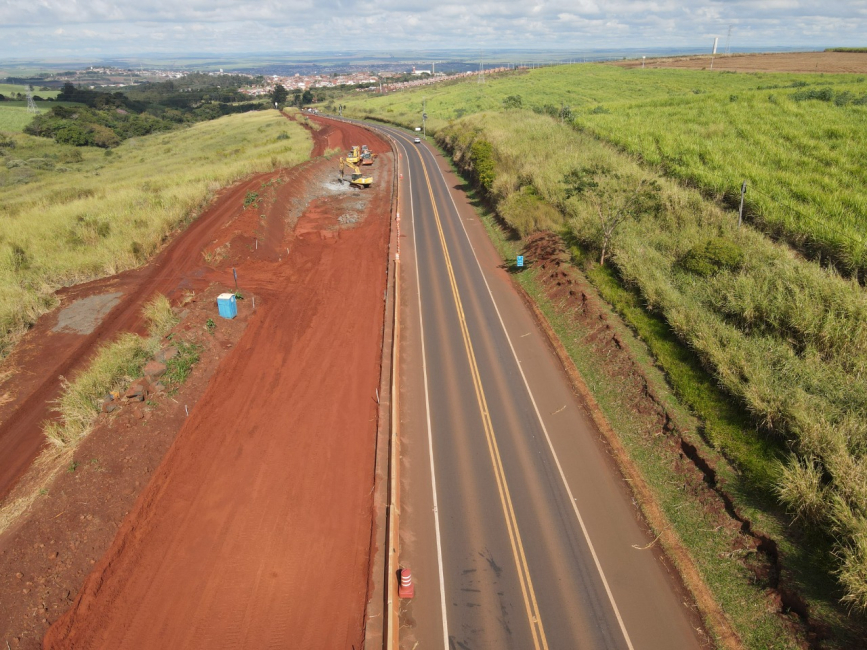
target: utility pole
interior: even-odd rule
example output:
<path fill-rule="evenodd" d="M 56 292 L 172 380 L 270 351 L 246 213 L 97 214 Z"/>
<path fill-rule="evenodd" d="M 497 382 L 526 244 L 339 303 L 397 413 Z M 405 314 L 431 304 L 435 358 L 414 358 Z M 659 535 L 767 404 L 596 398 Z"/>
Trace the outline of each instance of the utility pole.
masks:
<path fill-rule="evenodd" d="M 426 121 L 427 117 L 426 108 L 426 98 L 423 98 L 423 111 L 422 115 L 423 123 L 423 136 L 426 141 Z"/>
<path fill-rule="evenodd" d="M 744 180 L 742 185 L 741 192 L 738 227 L 740 228 L 742 224 L 743 218 L 744 199 L 747 189 L 747 182 L 748 181 Z"/>

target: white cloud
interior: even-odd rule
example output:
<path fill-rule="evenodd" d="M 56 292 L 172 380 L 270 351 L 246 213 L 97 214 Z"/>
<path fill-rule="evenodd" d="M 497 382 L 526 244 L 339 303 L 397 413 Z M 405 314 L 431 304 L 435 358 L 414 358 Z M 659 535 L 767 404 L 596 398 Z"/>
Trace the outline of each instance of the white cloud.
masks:
<path fill-rule="evenodd" d="M 729 25 L 733 26 L 732 46 L 746 47 L 782 45 L 860 45 L 867 30 L 867 0 L 607 0 L 512 0 L 469 2 L 465 0 L 371 0 L 364 2 L 337 0 L 109 0 L 4 0 L 0 5 L 0 56 L 42 55 L 55 54 L 62 48 L 107 54 L 133 54 L 145 48 L 169 52 L 204 52 L 223 53 L 298 50 L 374 50 L 425 48 L 497 49 L 520 48 L 626 47 L 693 46 L 713 35 L 726 35 Z"/>

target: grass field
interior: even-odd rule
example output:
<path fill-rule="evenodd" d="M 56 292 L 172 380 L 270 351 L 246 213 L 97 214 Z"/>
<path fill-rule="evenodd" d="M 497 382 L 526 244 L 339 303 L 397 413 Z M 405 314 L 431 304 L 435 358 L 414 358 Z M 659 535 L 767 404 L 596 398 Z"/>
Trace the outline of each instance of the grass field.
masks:
<path fill-rule="evenodd" d="M 749 228 L 738 228 L 731 215 L 698 193 L 641 166 L 634 158 L 549 116 L 516 110 L 483 113 L 464 118 L 440 130 L 438 136 L 461 167 L 475 175 L 502 216 L 522 235 L 541 228 L 561 231 L 598 260 L 601 241 L 599 210 L 625 211 L 631 215 L 612 236 L 610 262 L 618 278 L 637 291 L 643 308 L 662 317 L 676 337 L 694 351 L 718 383 L 749 413 L 750 426 L 709 427 L 705 433 L 712 444 L 735 463 L 750 485 L 772 498 L 780 498 L 790 511 L 837 540 L 839 576 L 850 604 L 865 608 L 867 524 L 867 386 L 861 380 L 867 367 L 867 296 L 861 286 L 798 256 L 792 250 Z M 700 253 L 709 255 L 713 265 L 706 271 L 685 262 Z M 734 253 L 729 259 L 708 254 L 709 244 Z M 682 392 L 698 413 L 707 407 Z"/>
<path fill-rule="evenodd" d="M 7 101 L 5 102 L 0 102 L 0 133 L 21 133 L 35 116 L 27 111 L 27 105 L 26 101 Z M 60 105 L 67 106 L 77 105 L 69 102 L 57 102 L 37 101 L 35 103 L 38 109 L 43 112 L 51 109 L 51 107 Z"/>
<path fill-rule="evenodd" d="M 5 355 L 18 336 L 54 303 L 53 292 L 58 288 L 136 267 L 151 257 L 171 233 L 196 217 L 217 190 L 251 173 L 297 164 L 309 156 L 312 141 L 303 127 L 269 111 L 229 116 L 176 131 L 127 140 L 113 150 L 71 147 L 22 134 L 11 136 L 12 146 L 0 146 L 0 270 L 8 280 L 0 288 L 0 354 Z"/>
<path fill-rule="evenodd" d="M 0 95 L 3 95 L 8 98 L 13 97 L 18 93 L 20 93 L 26 97 L 27 87 L 22 85 L 16 85 L 0 83 Z M 39 90 L 39 86 L 34 86 L 33 94 L 44 99 L 54 98 L 61 92 L 57 90 Z"/>
<path fill-rule="evenodd" d="M 27 111 L 26 104 L 24 106 L 12 105 L 8 105 L 5 101 L 4 103 L 0 103 L 0 132 L 15 133 L 21 133 L 30 122 L 34 116 Z M 14 104 L 10 101 L 8 104 Z"/>
<path fill-rule="evenodd" d="M 864 278 L 867 271 L 867 202 L 863 188 L 867 179 L 867 133 L 862 125 L 867 117 L 867 81 L 863 75 L 782 74 L 768 73 L 712 73 L 700 70 L 630 69 L 592 64 L 564 66 L 500 75 L 480 84 L 475 80 L 449 83 L 382 96 L 351 96 L 344 101 L 347 115 L 376 116 L 411 127 L 419 125 L 424 98 L 432 132 L 461 116 L 488 110 L 502 110 L 507 98 L 519 98 L 524 109 L 543 110 L 561 117 L 564 122 L 613 143 L 644 163 L 733 205 L 738 199 L 742 181 L 748 181 L 747 216 L 764 230 L 779 236 L 809 255 L 833 261 L 840 269 Z"/>

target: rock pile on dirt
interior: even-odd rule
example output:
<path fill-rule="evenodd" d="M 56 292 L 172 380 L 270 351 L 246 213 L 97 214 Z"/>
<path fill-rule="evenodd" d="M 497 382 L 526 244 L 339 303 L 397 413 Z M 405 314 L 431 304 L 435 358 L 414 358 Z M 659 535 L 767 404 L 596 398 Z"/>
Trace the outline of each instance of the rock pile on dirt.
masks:
<path fill-rule="evenodd" d="M 124 393 L 114 392 L 106 394 L 102 400 L 101 409 L 102 413 L 112 413 L 126 402 L 143 402 L 152 394 L 158 394 L 164 392 L 167 387 L 159 380 L 167 371 L 166 361 L 175 358 L 180 351 L 173 346 L 159 351 L 154 359 L 146 364 L 143 369 L 144 376 L 134 381 Z"/>

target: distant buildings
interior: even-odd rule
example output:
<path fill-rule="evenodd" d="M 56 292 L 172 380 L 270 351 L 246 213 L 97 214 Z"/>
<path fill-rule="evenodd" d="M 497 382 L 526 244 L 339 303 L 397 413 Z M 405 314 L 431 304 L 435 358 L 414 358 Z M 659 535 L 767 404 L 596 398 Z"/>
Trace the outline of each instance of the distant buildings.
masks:
<path fill-rule="evenodd" d="M 240 89 L 241 92 L 252 97 L 270 95 L 277 84 L 281 85 L 289 91 L 299 90 L 303 91 L 314 88 L 328 88 L 342 86 L 356 86 L 362 84 L 378 84 L 380 79 L 368 72 L 330 75 L 304 75 L 296 74 L 292 76 L 286 76 L 272 75 L 265 84 L 258 85 Z"/>

